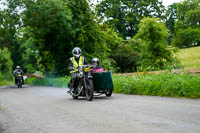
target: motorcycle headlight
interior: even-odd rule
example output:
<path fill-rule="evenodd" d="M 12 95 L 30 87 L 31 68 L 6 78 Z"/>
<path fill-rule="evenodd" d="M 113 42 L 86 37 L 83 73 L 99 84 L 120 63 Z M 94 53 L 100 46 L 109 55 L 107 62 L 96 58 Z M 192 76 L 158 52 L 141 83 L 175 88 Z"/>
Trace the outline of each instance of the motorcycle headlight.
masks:
<path fill-rule="evenodd" d="M 80 77 L 83 77 L 83 73 L 82 70 L 79 74 Z"/>

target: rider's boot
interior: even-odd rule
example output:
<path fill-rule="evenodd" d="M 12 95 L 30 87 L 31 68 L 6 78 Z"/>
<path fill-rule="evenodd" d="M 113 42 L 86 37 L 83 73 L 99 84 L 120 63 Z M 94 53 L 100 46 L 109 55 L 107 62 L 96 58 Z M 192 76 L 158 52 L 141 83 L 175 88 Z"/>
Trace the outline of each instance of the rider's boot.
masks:
<path fill-rule="evenodd" d="M 68 88 L 70 89 L 66 92 L 70 94 L 72 91 L 72 89 Z"/>

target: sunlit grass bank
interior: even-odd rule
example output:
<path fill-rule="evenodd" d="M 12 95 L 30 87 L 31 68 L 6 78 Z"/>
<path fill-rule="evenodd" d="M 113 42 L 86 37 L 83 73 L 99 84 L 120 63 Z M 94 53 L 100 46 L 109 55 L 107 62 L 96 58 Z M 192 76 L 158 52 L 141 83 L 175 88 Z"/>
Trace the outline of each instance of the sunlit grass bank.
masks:
<path fill-rule="evenodd" d="M 200 68 L 200 47 L 194 47 L 190 48 L 182 49 L 177 53 L 177 57 L 181 63 L 185 68 Z"/>

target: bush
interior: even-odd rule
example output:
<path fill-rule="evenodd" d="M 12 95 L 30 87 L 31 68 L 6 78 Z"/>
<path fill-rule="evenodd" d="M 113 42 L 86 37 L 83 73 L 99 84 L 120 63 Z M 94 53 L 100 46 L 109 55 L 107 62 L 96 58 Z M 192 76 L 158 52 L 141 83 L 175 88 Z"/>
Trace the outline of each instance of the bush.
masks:
<path fill-rule="evenodd" d="M 111 58 L 113 58 L 114 59 L 116 63 L 116 67 L 121 68 L 116 71 L 122 73 L 126 72 L 130 72 L 137 71 L 137 66 L 138 56 L 138 52 L 134 50 L 134 48 L 129 44 L 119 44 L 117 48 L 113 50 L 113 55 L 112 53 Z"/>
<path fill-rule="evenodd" d="M 200 44 L 200 29 L 198 28 L 193 28 L 189 27 L 189 28 L 178 30 L 176 33 L 176 35 L 172 41 L 172 45 L 182 48 L 185 47 L 189 47 L 197 45 L 200 45 L 199 42 Z"/>
<path fill-rule="evenodd" d="M 47 78 L 43 79 L 33 78 L 27 78 L 25 81 L 26 84 L 36 85 L 43 86 L 49 86 L 62 87 L 64 88 L 69 87 L 67 85 L 70 80 L 70 78 L 68 77 L 64 78 Z"/>

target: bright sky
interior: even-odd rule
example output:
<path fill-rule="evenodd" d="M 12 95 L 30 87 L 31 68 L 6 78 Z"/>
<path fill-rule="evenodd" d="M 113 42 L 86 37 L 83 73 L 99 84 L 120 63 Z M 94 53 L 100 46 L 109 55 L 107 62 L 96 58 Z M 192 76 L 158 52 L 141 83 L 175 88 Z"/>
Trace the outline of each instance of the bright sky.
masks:
<path fill-rule="evenodd" d="M 163 5 L 166 7 L 174 3 L 177 3 L 182 1 L 184 0 L 161 0 L 163 1 Z"/>
<path fill-rule="evenodd" d="M 163 1 L 163 5 L 166 7 L 174 3 L 177 3 L 184 0 L 160 0 Z M 102 1 L 100 0 L 91 0 L 92 3 L 93 1 L 95 5 L 97 2 L 98 1 Z"/>
<path fill-rule="evenodd" d="M 166 8 L 169 4 L 170 5 L 173 3 L 182 1 L 184 0 L 160 0 L 163 1 L 163 4 Z M 100 0 L 91 0 L 91 3 L 92 1 L 95 5 L 97 2 L 98 1 L 102 1 Z M 0 0 L 0 3 L 3 2 L 7 1 L 5 0 Z M 4 8 L 1 6 L 0 4 L 0 8 Z"/>

